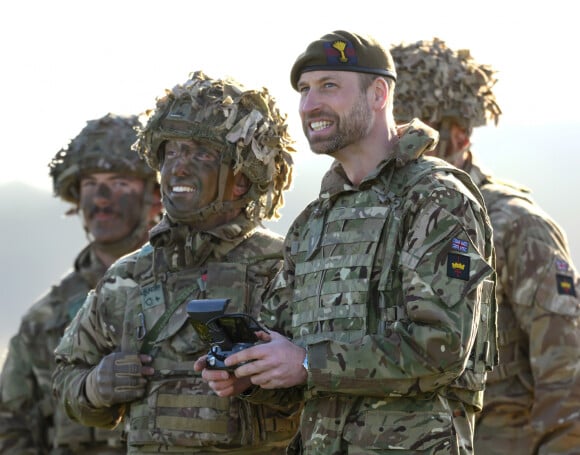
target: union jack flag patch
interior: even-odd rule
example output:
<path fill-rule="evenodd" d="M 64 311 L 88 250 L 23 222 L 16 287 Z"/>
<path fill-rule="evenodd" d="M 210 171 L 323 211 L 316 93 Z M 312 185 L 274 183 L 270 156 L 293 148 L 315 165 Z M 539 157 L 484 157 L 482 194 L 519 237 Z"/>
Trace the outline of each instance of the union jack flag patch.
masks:
<path fill-rule="evenodd" d="M 461 252 L 467 253 L 469 244 L 468 241 L 459 239 L 457 238 L 453 238 L 451 242 L 451 248 L 454 250 Z"/>
<path fill-rule="evenodd" d="M 569 270 L 569 266 L 567 262 L 563 260 L 559 259 L 556 259 L 555 263 L 557 271 L 566 272 Z"/>

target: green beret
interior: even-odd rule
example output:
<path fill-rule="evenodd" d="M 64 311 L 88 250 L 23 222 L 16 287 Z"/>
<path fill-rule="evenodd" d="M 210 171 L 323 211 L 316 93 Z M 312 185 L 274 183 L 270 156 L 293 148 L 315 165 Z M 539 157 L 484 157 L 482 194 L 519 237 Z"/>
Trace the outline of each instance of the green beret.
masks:
<path fill-rule="evenodd" d="M 297 91 L 297 84 L 301 74 L 305 72 L 322 70 L 327 71 L 348 71 L 375 74 L 396 79 L 396 73 L 393 58 L 387 50 L 373 38 L 343 31 L 334 31 L 311 43 L 304 52 L 298 57 L 291 70 L 291 85 Z"/>

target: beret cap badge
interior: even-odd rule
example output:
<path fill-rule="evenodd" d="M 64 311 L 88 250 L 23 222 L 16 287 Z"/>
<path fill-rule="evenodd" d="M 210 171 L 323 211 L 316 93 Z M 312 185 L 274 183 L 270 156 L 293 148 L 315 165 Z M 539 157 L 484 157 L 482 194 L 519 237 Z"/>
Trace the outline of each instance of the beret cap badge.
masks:
<path fill-rule="evenodd" d="M 293 88 L 297 90 L 297 83 L 302 73 L 313 71 L 347 71 L 372 74 L 397 79 L 393 60 L 389 52 L 378 42 L 372 37 L 340 30 L 325 35 L 309 44 L 305 51 L 299 55 L 292 68 L 290 77 Z"/>

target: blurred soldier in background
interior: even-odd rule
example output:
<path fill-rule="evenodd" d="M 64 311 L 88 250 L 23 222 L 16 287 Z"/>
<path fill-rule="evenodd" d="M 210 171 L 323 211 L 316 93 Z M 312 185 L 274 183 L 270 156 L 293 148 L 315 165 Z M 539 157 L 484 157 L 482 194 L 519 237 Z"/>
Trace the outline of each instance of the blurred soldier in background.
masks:
<path fill-rule="evenodd" d="M 213 79 L 197 71 L 184 84 L 176 86 L 160 97 L 145 126 L 140 132 L 136 148 L 160 174 L 161 193 L 166 215 L 150 232 L 150 242 L 138 251 L 115 262 L 65 333 L 56 351 L 58 365 L 54 378 L 54 390 L 72 418 L 88 425 L 114 427 L 124 416 L 127 422 L 128 454 L 168 452 L 173 454 L 214 453 L 257 454 L 281 454 L 297 430 L 297 408 L 251 405 L 239 399 L 217 397 L 193 368 L 195 360 L 210 349 L 189 324 L 185 305 L 191 299 L 232 299 L 227 311 L 248 313 L 257 318 L 266 287 L 281 265 L 283 238 L 262 227 L 262 220 L 276 218 L 292 176 L 291 141 L 285 121 L 267 90 L 248 90 L 232 79 Z"/>
<path fill-rule="evenodd" d="M 49 164 L 55 195 L 75 206 L 71 213 L 80 213 L 84 227 L 90 242 L 77 256 L 73 270 L 67 273 L 49 292 L 30 308 L 23 318 L 19 331 L 11 340 L 8 355 L 1 375 L 0 432 L 0 453 L 7 454 L 118 454 L 127 452 L 120 433 L 85 427 L 71 421 L 53 401 L 50 380 L 55 365 L 53 353 L 65 329 L 80 307 L 90 289 L 94 288 L 106 270 L 117 258 L 136 249 L 146 241 L 148 230 L 160 216 L 161 208 L 156 173 L 130 148 L 136 139 L 137 117 L 108 114 L 102 118 L 89 121 L 84 129 L 63 149 L 59 151 Z"/>
<path fill-rule="evenodd" d="M 439 130 L 440 142 L 434 154 L 468 172 L 483 194 L 494 230 L 496 257 L 500 365 L 488 377 L 482 413 L 478 415 L 475 439 L 475 452 L 483 454 L 580 454 L 580 301 L 578 297 L 578 276 L 570 255 L 565 232 L 533 200 L 529 191 L 518 185 L 499 180 L 481 168 L 472 151 L 470 139 L 473 127 L 485 126 L 490 119 L 497 124 L 501 111 L 492 92 L 496 80 L 491 66 L 475 63 L 468 50 L 452 51 L 442 40 L 436 39 L 408 44 L 402 43 L 391 48 L 398 75 L 394 112 L 397 121 L 410 121 L 417 117 Z"/>

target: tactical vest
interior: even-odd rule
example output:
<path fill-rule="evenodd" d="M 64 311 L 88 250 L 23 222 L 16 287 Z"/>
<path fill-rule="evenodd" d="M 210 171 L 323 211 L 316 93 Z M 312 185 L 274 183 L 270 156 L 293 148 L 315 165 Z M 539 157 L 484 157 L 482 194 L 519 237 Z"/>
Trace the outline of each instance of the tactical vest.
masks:
<path fill-rule="evenodd" d="M 154 359 L 155 375 L 151 378 L 144 398 L 131 404 L 128 414 L 128 445 L 144 452 L 157 452 L 162 445 L 164 452 L 190 450 L 194 452 L 206 446 L 228 448 L 259 444 L 270 447 L 278 442 L 283 446 L 290 440 L 297 428 L 298 421 L 282 418 L 268 407 L 252 405 L 235 397 L 225 398 L 217 397 L 193 367 L 195 360 L 208 351 L 208 346 L 201 342 L 188 321 L 185 305 L 192 298 L 231 298 L 227 312 L 247 312 L 250 307 L 250 292 L 247 270 L 251 263 L 265 258 L 236 257 L 234 252 L 222 262 L 207 262 L 203 267 L 173 272 L 158 269 L 157 273 L 151 265 L 162 263 L 163 250 L 146 245 L 141 250 L 135 266 L 135 278 L 139 285 L 139 295 L 129 296 L 128 301 L 140 300 L 140 305 L 127 305 L 124 327 L 123 349 L 150 353 Z"/>
<path fill-rule="evenodd" d="M 498 346 L 500 359 L 513 359 L 509 361 L 503 361 L 488 374 L 487 383 L 493 383 L 500 382 L 508 378 L 520 375 L 523 381 L 532 389 L 530 366 L 528 356 L 524 354 L 528 352 L 528 337 L 519 327 L 511 306 L 503 301 L 504 296 L 498 293 Z M 531 197 L 528 190 L 515 186 L 511 183 L 487 177 L 485 181 L 480 188 L 490 214 L 500 212 L 508 213 L 504 220 L 512 219 L 507 206 L 501 202 L 507 199 L 517 198 L 533 204 Z M 510 228 L 502 225 L 501 227 L 495 226 L 499 232 Z"/>
<path fill-rule="evenodd" d="M 407 193 L 423 177 L 437 171 L 452 173 L 473 193 L 473 197 L 483 206 L 481 195 L 467 174 L 441 161 L 418 160 L 395 170 L 393 166 L 382 174 L 372 187 L 363 191 L 339 194 L 334 201 L 322 200 L 314 208 L 306 226 L 302 229 L 300 239 L 292 243 L 291 252 L 296 265 L 292 328 L 296 344 L 307 345 L 326 339 L 348 344 L 368 334 L 384 333 L 387 327 L 396 321 L 407 319 L 402 281 L 398 272 L 401 248 L 405 233 L 401 229 Z M 482 287 L 480 327 L 466 370 L 453 386 L 458 389 L 454 394 L 469 403 L 478 406 L 482 396 L 473 397 L 473 392 L 480 392 L 484 387 L 486 374 L 497 362 L 496 346 L 495 303 L 492 281 L 486 280 Z M 491 249 L 486 254 L 491 255 Z"/>

